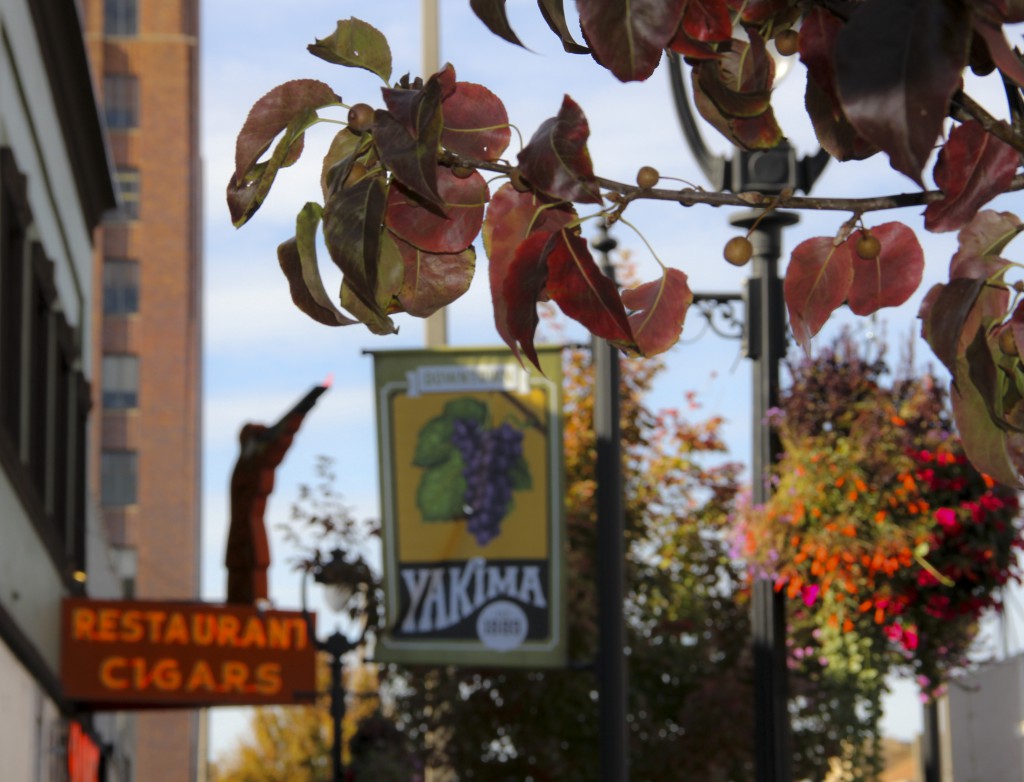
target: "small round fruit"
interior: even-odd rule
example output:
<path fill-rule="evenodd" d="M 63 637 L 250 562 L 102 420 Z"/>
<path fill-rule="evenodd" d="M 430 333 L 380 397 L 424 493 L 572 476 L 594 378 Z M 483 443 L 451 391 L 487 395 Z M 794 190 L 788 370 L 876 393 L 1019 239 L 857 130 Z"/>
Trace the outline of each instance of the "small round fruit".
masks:
<path fill-rule="evenodd" d="M 374 111 L 372 107 L 365 103 L 359 103 L 352 106 L 349 111 L 348 118 L 348 127 L 355 133 L 360 134 L 370 129 L 372 125 L 374 117 Z"/>
<path fill-rule="evenodd" d="M 791 29 L 787 29 L 779 32 L 775 37 L 774 41 L 776 49 L 780 55 L 786 56 L 790 56 L 798 52 L 799 46 L 799 33 L 795 30 Z"/>
<path fill-rule="evenodd" d="M 856 253 L 861 259 L 868 260 L 874 260 L 879 256 L 881 249 L 881 243 L 875 236 L 866 231 L 862 231 L 856 241 L 855 246 Z"/>
<path fill-rule="evenodd" d="M 454 176 L 460 179 L 467 179 L 474 173 L 475 169 L 471 166 L 455 165 L 451 169 Z"/>
<path fill-rule="evenodd" d="M 751 242 L 745 236 L 738 236 L 730 239 L 726 244 L 723 251 L 724 258 L 731 264 L 738 266 L 742 266 L 749 262 L 753 253 L 753 248 Z"/>
<path fill-rule="evenodd" d="M 530 191 L 530 186 L 523 177 L 521 171 L 518 167 L 514 167 L 509 174 L 511 183 L 516 191 L 523 193 Z"/>
<path fill-rule="evenodd" d="M 660 179 L 660 174 L 654 167 L 646 165 L 640 168 L 637 173 L 636 180 L 639 187 L 643 189 L 649 189 L 655 187 L 658 183 Z"/>
<path fill-rule="evenodd" d="M 1010 356 L 1014 356 L 1018 355 L 1018 348 L 1012 330 L 1008 327 L 999 332 L 998 342 L 1000 350 L 1005 354 Z"/>

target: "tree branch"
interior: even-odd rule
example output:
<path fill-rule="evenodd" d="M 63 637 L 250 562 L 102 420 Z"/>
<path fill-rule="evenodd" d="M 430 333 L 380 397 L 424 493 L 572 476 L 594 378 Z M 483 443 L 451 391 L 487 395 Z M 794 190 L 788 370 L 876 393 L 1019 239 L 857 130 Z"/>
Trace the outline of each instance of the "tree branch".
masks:
<path fill-rule="evenodd" d="M 1009 124 L 992 116 L 984 108 L 965 93 L 960 90 L 953 98 L 950 114 L 953 118 L 962 122 L 974 119 L 990 134 L 1011 146 L 1019 152 L 1024 155 L 1024 139 L 1017 135 Z"/>

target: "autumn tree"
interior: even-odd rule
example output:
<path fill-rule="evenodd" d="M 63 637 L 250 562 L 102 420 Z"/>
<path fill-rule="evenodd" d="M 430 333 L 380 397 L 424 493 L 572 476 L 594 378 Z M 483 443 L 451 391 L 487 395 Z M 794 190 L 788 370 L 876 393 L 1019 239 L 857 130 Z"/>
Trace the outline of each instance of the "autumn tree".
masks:
<path fill-rule="evenodd" d="M 624 82 L 648 79 L 665 56 L 684 59 L 700 114 L 735 145 L 746 150 L 772 149 L 785 139 L 770 102 L 776 74 L 769 48 L 797 57 L 807 70 L 806 110 L 822 148 L 838 162 L 882 155 L 915 186 L 911 192 L 857 198 L 801 196 L 793 192 L 711 192 L 687 185 L 675 188 L 646 166 L 634 184 L 608 180 L 594 171 L 587 148 L 589 129 L 584 110 L 571 97 L 513 154 L 508 114 L 500 98 L 482 85 L 459 81 L 452 64 L 421 78 L 392 79 L 390 48 L 370 24 L 351 18 L 308 47 L 319 59 L 372 72 L 384 83 L 379 106 L 345 104 L 333 86 L 308 78 L 279 85 L 256 103 L 240 132 L 227 196 L 234 224 L 243 225 L 258 210 L 280 169 L 301 155 L 306 131 L 327 120 L 320 112 L 341 107 L 344 128 L 337 132 L 322 166 L 323 203 L 306 203 L 298 214 L 295 237 L 279 246 L 279 259 L 297 307 L 330 327 L 361 322 L 377 334 L 392 333 L 394 312 L 426 317 L 464 293 L 476 267 L 475 237 L 482 232 L 498 333 L 517 354 L 533 361 L 538 302 L 550 298 L 570 317 L 631 353 L 654 355 L 676 343 L 692 297 L 686 271 L 665 266 L 659 278 L 620 292 L 600 274 L 579 227 L 595 217 L 613 223 L 646 200 L 669 200 L 688 208 L 729 205 L 760 209 L 830 210 L 837 213 L 835 233 L 806 240 L 794 249 L 786 274 L 785 293 L 793 335 L 804 346 L 841 305 L 862 316 L 906 302 L 920 284 L 924 260 L 916 231 L 961 232 L 948 283 L 930 291 L 921 310 L 924 336 L 953 377 L 953 406 L 967 453 L 977 466 L 1006 484 L 1017 485 L 1024 460 L 1024 367 L 1019 356 L 1024 333 L 1024 310 L 1017 305 L 1022 284 L 1009 278 L 1020 265 L 1001 256 L 1023 225 L 1016 214 L 981 210 L 993 196 L 1024 187 L 1018 168 L 1024 147 L 1024 65 L 1005 37 L 1004 27 L 1024 21 L 1024 2 L 1012 0 L 577 0 L 578 28 L 559 0 L 539 0 L 540 13 L 568 52 L 588 55 Z M 993 116 L 963 90 L 966 70 L 1006 85 L 1006 111 Z M 521 44 L 506 15 L 504 0 L 470 0 L 474 12 L 493 33 L 514 44 Z M 339 294 L 328 294 L 319 273 L 315 238 L 321 229 L 331 259 L 345 277 Z M 885 210 L 916 205 L 924 208 L 923 227 L 884 220 Z M 509 179 L 492 193 L 480 172 Z M 734 262 L 749 255 L 739 240 L 728 252 Z"/>

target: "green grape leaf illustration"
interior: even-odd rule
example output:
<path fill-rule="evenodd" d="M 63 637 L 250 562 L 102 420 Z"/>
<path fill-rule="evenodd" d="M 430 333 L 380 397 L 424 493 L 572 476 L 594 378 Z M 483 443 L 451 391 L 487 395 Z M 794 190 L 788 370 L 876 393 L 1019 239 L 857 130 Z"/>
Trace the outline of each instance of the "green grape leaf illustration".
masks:
<path fill-rule="evenodd" d="M 511 485 L 513 490 L 530 490 L 532 487 L 532 480 L 529 469 L 529 466 L 524 456 L 520 456 L 512 466 L 510 470 Z"/>
<path fill-rule="evenodd" d="M 488 407 L 485 402 L 471 397 L 461 397 L 446 403 L 444 410 L 444 416 L 450 419 L 464 419 L 483 425 L 488 417 Z"/>
<path fill-rule="evenodd" d="M 414 466 L 428 468 L 440 465 L 446 461 L 455 450 L 451 440 L 452 434 L 452 422 L 450 418 L 442 415 L 434 418 L 427 422 L 419 432 L 415 451 L 412 462 Z"/>
<path fill-rule="evenodd" d="M 419 485 L 417 493 L 417 505 L 425 522 L 450 521 L 464 517 L 463 507 L 467 486 L 466 480 L 463 476 L 464 462 L 458 451 L 453 450 L 449 457 L 442 463 L 426 470 Z"/>

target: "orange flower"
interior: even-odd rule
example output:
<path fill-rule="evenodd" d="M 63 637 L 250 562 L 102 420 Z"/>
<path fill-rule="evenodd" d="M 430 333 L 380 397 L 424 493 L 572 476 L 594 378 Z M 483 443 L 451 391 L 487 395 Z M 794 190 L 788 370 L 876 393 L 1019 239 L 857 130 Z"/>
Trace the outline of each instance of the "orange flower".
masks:
<path fill-rule="evenodd" d="M 875 513 L 874 518 L 875 522 L 879 524 L 883 523 L 887 519 L 887 514 L 885 510 L 880 510 Z"/>
<path fill-rule="evenodd" d="M 854 626 L 853 622 L 848 618 L 844 620 L 842 628 L 844 632 L 849 632 L 853 630 Z"/>
<path fill-rule="evenodd" d="M 890 417 L 890 421 L 894 426 L 901 427 L 905 427 L 907 422 L 898 415 L 894 415 Z"/>
<path fill-rule="evenodd" d="M 855 486 L 859 492 L 866 492 L 868 488 L 865 482 L 859 478 L 855 480 Z"/>

